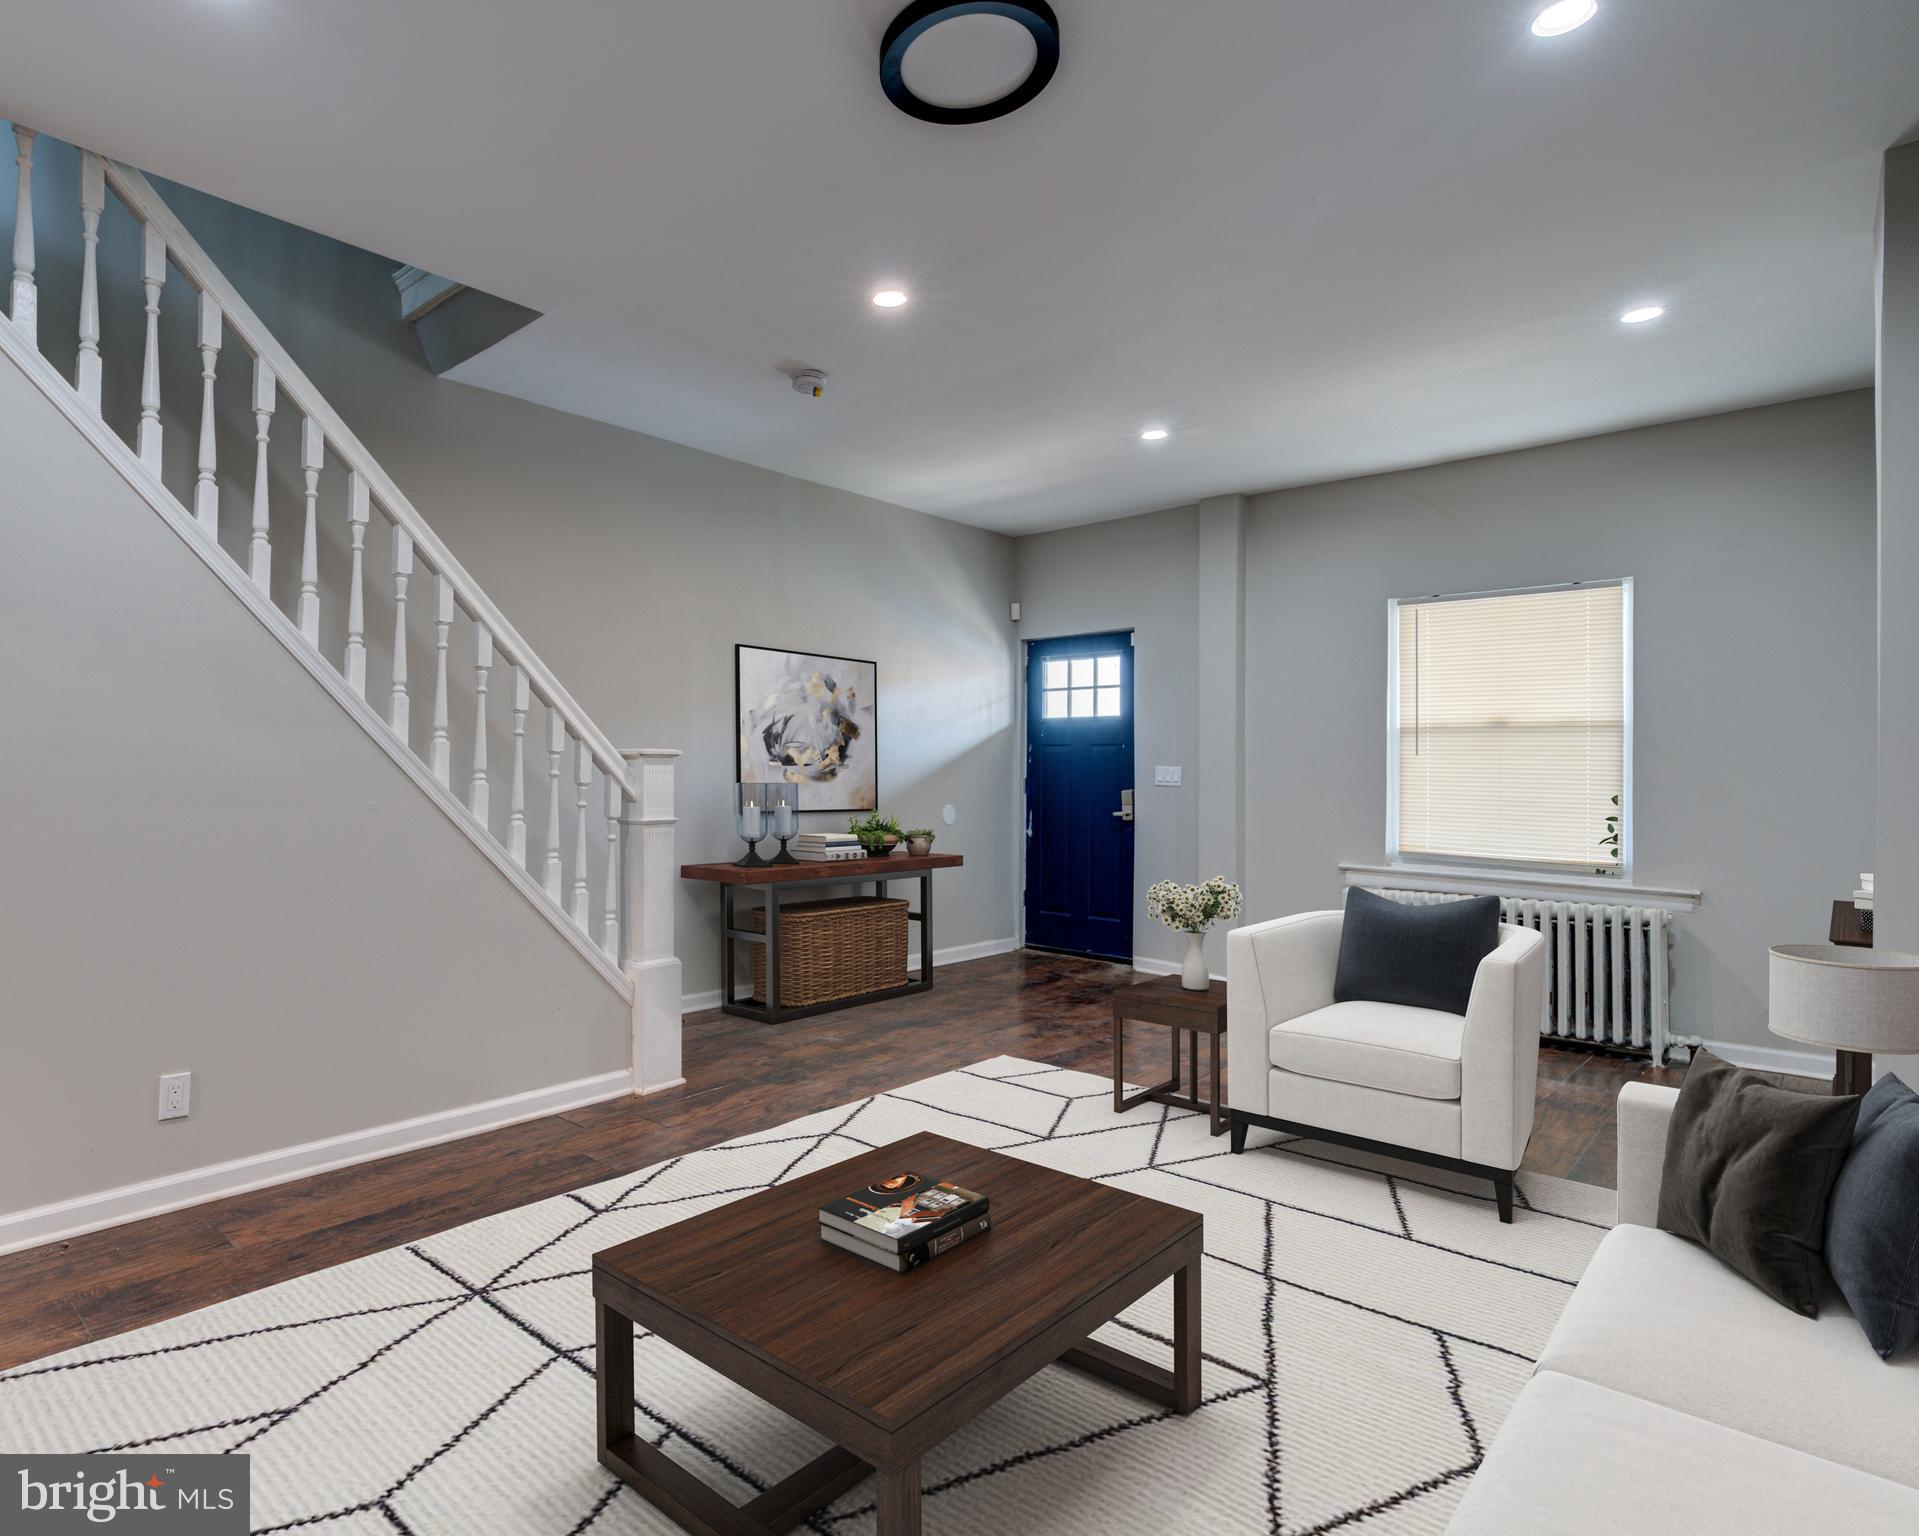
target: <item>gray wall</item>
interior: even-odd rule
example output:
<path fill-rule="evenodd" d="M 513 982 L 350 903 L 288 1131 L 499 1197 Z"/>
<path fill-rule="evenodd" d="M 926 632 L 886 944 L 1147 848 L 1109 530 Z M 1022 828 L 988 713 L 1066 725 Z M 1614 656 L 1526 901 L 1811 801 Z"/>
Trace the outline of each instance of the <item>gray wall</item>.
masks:
<path fill-rule="evenodd" d="M 0 1211 L 11 1211 L 624 1068 L 628 1061 L 627 1005 L 414 786 L 10 362 L 0 361 L 0 512 L 8 547 L 0 568 L 0 654 L 8 658 L 8 727 L 0 736 L 0 800 L 11 807 L 8 878 L 0 884 L 0 1054 L 14 1089 L 0 1123 Z M 194 1072 L 192 1118 L 156 1123 L 156 1075 Z"/>
<path fill-rule="evenodd" d="M 1824 937 L 1830 899 L 1847 893 L 1871 860 L 1873 813 L 1873 398 L 1858 392 L 1254 499 L 1248 535 L 1247 757 L 1249 909 L 1255 917 L 1338 902 L 1338 861 L 1378 861 L 1384 853 L 1386 604 L 1390 597 L 1629 575 L 1635 580 L 1634 877 L 1643 883 L 1701 888 L 1702 905 L 1676 922 L 1673 1010 L 1677 1030 L 1759 1046 L 1784 1046 L 1764 1031 L 1768 944 Z"/>
<path fill-rule="evenodd" d="M 1022 607 L 1021 640 L 1132 629 L 1135 651 L 1135 780 L 1136 790 L 1134 951 L 1137 956 L 1175 962 L 1183 956 L 1183 940 L 1149 917 L 1144 902 L 1145 887 L 1164 877 L 1192 881 L 1214 872 L 1196 869 L 1196 798 L 1201 792 L 1196 758 L 1198 647 L 1198 508 L 1184 508 L 1020 538 L 1017 583 Z M 1181 788 L 1155 788 L 1152 781 L 1156 764 L 1181 765 L 1185 782 Z M 1224 952 L 1211 957 L 1220 969 Z"/>
<path fill-rule="evenodd" d="M 878 662 L 882 809 L 939 831 L 939 851 L 965 854 L 967 867 L 941 875 L 936 944 L 942 950 L 1011 939 L 1017 874 L 1008 830 L 1017 816 L 1012 540 L 434 377 L 400 314 L 389 260 L 182 187 L 155 183 L 195 238 L 591 718 L 620 744 L 682 747 L 679 847 L 682 862 L 737 857 L 729 800 L 735 773 L 733 647 L 739 642 L 852 656 Z M 70 147 L 42 138 L 35 158 L 42 350 L 70 375 L 77 294 L 76 158 Z M 131 441 L 137 414 L 142 323 L 135 225 L 111 195 L 100 242 L 107 419 Z M 161 298 L 166 483 L 190 501 L 200 400 L 191 290 L 176 273 Z M 246 354 L 230 337 L 218 378 L 224 546 L 244 559 L 253 452 Z M 273 427 L 275 598 L 293 608 L 302 517 L 297 414 L 283 400 Z M 342 650 L 346 551 L 343 474 L 335 464 L 321 480 L 322 646 Z M 718 987 L 717 911 L 710 887 L 684 887 L 678 917 L 685 990 L 699 1002 Z M 370 696 L 383 699 L 391 666 L 388 534 L 377 517 L 368 539 Z M 419 578 L 410 612 L 414 746 L 424 748 L 432 658 L 428 580 Z M 452 640 L 454 778 L 465 774 L 472 735 L 471 650 L 463 618 Z M 498 670 L 489 696 L 494 830 L 505 833 L 508 679 Z M 530 770 L 531 860 L 538 870 L 544 828 L 545 761 L 536 754 Z M 590 889 L 601 891 L 601 828 L 589 824 Z M 572 879 L 572 784 L 566 780 L 562 843 Z M 0 211 L 0 250 L 11 236 L 11 197 Z M 842 830 L 844 815 L 818 815 L 808 825 Z M 831 409 L 793 395 L 794 411 Z M 959 812 L 951 829 L 939 820 L 946 803 Z M 536 707 L 528 744 L 543 740 Z"/>
<path fill-rule="evenodd" d="M 1910 953 L 1919 952 L 1919 801 L 1911 792 L 1919 758 L 1919 606 L 1913 599 L 1919 588 L 1919 140 L 1889 151 L 1884 160 L 1878 248 L 1878 337 L 1875 398 L 1878 412 L 1878 781 L 1881 787 L 1876 834 L 1875 945 Z M 1897 1070 L 1908 1083 L 1919 1082 L 1919 1056 L 1875 1058 L 1879 1070 Z"/>
<path fill-rule="evenodd" d="M 1873 400 L 1859 392 L 1470 461 L 1250 498 L 1245 535 L 1244 863 L 1248 921 L 1341 901 L 1340 862 L 1379 862 L 1385 849 L 1385 607 L 1389 597 L 1625 575 L 1636 579 L 1636 879 L 1704 890 L 1703 904 L 1676 924 L 1675 1027 L 1760 1048 L 1784 1046 L 1764 1031 L 1767 944 L 1824 936 L 1828 903 L 1873 862 L 1874 697 Z M 1194 804 L 1206 791 L 1206 763 L 1194 774 L 1200 607 L 1198 514 L 1181 509 L 1021 540 L 1018 579 L 1026 637 L 1130 625 L 1139 630 L 1140 879 L 1201 876 Z M 1171 959 L 1178 948 L 1140 912 L 1137 950 Z M 1187 789 L 1151 789 L 1153 762 L 1187 763 Z"/>

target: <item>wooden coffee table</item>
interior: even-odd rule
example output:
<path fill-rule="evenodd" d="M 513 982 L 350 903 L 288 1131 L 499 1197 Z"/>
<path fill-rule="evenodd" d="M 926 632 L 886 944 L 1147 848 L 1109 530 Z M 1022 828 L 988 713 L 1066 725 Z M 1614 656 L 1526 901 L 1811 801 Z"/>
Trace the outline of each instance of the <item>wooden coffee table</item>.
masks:
<path fill-rule="evenodd" d="M 706 1536 L 762 1536 L 787 1530 L 876 1472 L 879 1536 L 920 1532 L 920 1465 L 926 1452 L 1039 1370 L 1057 1360 L 1125 1386 L 1184 1415 L 1199 1401 L 1202 1220 L 1199 1214 L 935 1135 L 922 1133 L 595 1254 L 600 1461 L 685 1529 Z M 635 1433 L 633 1325 L 637 1323 L 833 1441 L 836 1447 L 738 1507 Z M 989 1232 L 903 1276 L 835 1248 L 818 1237 L 817 1208 L 852 1188 L 903 1168 L 954 1181 L 990 1196 L 995 1223 Z M 1174 1281 L 1174 1366 L 1168 1371 L 1088 1336 L 1169 1277 Z"/>

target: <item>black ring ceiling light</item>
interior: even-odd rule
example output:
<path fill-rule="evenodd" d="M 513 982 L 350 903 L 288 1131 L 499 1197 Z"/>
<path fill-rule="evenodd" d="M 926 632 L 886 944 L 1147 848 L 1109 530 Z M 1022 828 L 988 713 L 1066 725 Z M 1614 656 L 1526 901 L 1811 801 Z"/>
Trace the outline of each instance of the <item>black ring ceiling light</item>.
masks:
<path fill-rule="evenodd" d="M 1010 114 L 1037 96 L 1053 77 L 1059 63 L 1059 28 L 1054 11 L 1042 0 L 1014 3 L 1010 0 L 916 0 L 898 14 L 888 28 L 881 45 L 880 78 L 887 97 L 904 113 L 935 124 L 965 124 L 985 122 Z M 1017 24 L 1030 34 L 1036 55 L 1029 72 L 1004 93 L 991 100 L 946 104 L 924 100 L 909 87 L 906 78 L 906 56 L 916 42 L 949 23 L 976 16 L 998 17 Z"/>

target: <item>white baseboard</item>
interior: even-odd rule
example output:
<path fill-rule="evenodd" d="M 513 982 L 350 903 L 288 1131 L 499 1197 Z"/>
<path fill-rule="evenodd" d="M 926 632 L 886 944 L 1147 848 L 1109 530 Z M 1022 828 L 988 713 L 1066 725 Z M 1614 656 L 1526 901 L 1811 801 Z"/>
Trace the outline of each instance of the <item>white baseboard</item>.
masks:
<path fill-rule="evenodd" d="M 1702 1040 L 1703 1048 L 1733 1065 L 1757 1070 L 1830 1080 L 1835 1070 L 1834 1053 L 1750 1045 L 1738 1042 Z"/>
<path fill-rule="evenodd" d="M 1154 975 L 1170 975 L 1183 973 L 1182 963 L 1136 955 L 1132 959 L 1132 967 L 1136 971 Z M 1210 973 L 1211 979 L 1224 982 L 1226 978 L 1223 973 Z"/>
<path fill-rule="evenodd" d="M 950 965 L 1015 951 L 1021 947 L 1017 938 L 1008 937 L 961 945 L 934 949 L 934 963 L 936 969 Z M 683 1014 L 718 1008 L 721 1003 L 720 989 L 711 989 L 694 994 L 684 994 L 682 1001 Z M 907 969 L 911 972 L 918 970 L 921 955 L 915 950 L 907 954 Z"/>
<path fill-rule="evenodd" d="M 406 1151 L 464 1137 L 629 1094 L 632 1090 L 632 1073 L 625 1069 L 152 1179 L 0 1216 L 0 1254 L 11 1252 Z"/>

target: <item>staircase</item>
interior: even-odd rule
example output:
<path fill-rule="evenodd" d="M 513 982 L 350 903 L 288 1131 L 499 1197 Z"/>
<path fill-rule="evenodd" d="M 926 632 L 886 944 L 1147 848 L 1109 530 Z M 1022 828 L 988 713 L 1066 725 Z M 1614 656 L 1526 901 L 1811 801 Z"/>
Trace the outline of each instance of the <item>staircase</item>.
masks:
<path fill-rule="evenodd" d="M 620 749 L 585 713 L 281 347 L 140 172 L 89 151 L 77 151 L 79 286 L 71 379 L 47 356 L 54 316 L 41 304 L 33 206 L 36 153 L 56 143 L 15 124 L 17 183 L 7 321 L 0 321 L 0 354 L 37 387 L 428 799 L 631 1008 L 634 1088 L 644 1093 L 680 1080 L 680 965 L 674 954 L 674 749 Z M 103 356 L 101 222 L 115 202 L 138 230 L 138 279 L 146 323 L 138 371 L 137 417 L 115 424 L 113 384 L 130 400 L 133 363 Z M 221 464 L 217 386 L 237 365 L 247 369 L 252 494 L 243 491 L 247 465 Z M 163 300 L 171 310 L 175 274 L 193 291 L 195 356 L 161 355 Z M 197 440 L 190 458 L 166 436 L 193 412 L 162 412 L 163 382 L 170 400 L 199 398 Z M 299 443 L 293 506 L 272 449 Z M 323 583 L 321 550 L 337 547 L 340 557 Z M 472 723 L 454 740 L 454 701 Z M 369 690 L 370 659 L 385 687 Z"/>

